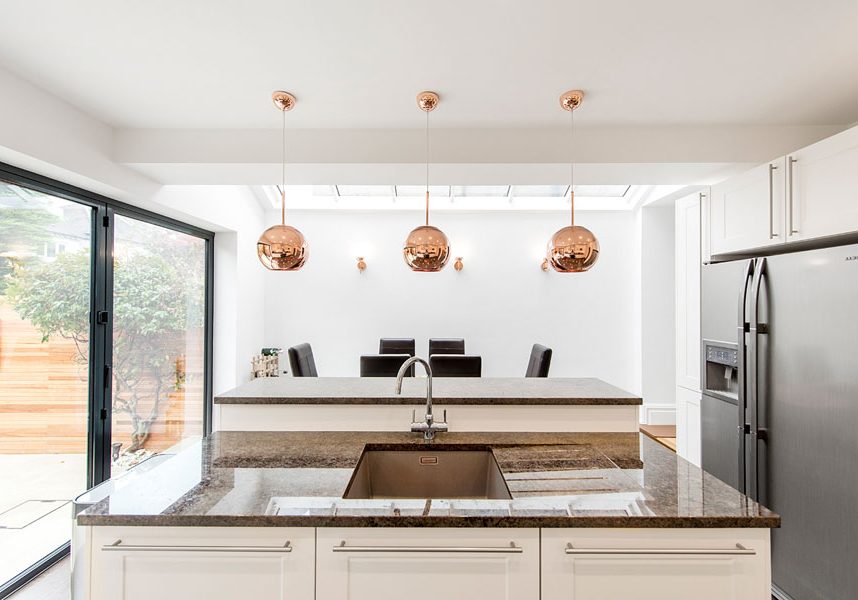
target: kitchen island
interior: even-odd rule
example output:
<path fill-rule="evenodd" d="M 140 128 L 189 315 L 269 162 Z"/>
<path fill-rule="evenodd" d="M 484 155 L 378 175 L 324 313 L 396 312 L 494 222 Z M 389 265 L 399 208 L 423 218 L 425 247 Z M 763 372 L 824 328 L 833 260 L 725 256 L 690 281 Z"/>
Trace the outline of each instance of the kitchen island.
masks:
<path fill-rule="evenodd" d="M 343 377 L 309 378 L 278 377 L 257 379 L 214 397 L 214 421 L 218 430 L 237 431 L 402 431 L 409 422 L 413 412 L 426 403 L 426 379 L 421 377 L 405 377 L 401 394 L 396 394 L 393 378 L 359 378 Z M 433 380 L 433 399 L 439 410 L 447 412 L 450 431 L 469 432 L 492 431 L 539 432 L 637 432 L 641 398 L 596 378 L 437 378 Z"/>
<path fill-rule="evenodd" d="M 779 517 L 651 440 L 636 433 L 443 433 L 430 445 L 414 434 L 395 432 L 218 432 L 163 462 L 77 517 L 87 541 L 74 566 L 90 570 L 92 600 L 148 598 L 155 580 L 163 600 L 193 597 L 221 598 L 385 600 L 404 597 L 468 599 L 478 593 L 485 597 L 542 600 L 634 598 L 765 598 L 770 585 L 769 528 L 779 526 Z M 367 451 L 406 452 L 429 470 L 443 465 L 447 452 L 491 452 L 509 493 L 507 498 L 343 498 Z"/>

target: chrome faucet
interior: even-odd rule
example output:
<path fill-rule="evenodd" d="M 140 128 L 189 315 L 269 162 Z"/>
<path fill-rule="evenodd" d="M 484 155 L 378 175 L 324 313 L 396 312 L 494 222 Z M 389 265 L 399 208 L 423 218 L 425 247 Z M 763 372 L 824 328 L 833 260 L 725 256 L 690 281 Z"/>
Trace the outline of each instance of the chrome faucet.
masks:
<path fill-rule="evenodd" d="M 416 363 L 420 364 L 424 367 L 427 377 L 427 394 L 424 421 L 420 422 L 416 422 L 416 410 L 412 412 L 411 432 L 422 432 L 425 441 L 433 441 L 437 432 L 444 432 L 448 431 L 448 425 L 446 421 L 446 408 L 444 411 L 444 416 L 443 421 L 437 422 L 434 420 L 432 398 L 432 371 L 427 361 L 419 357 L 411 357 L 403 363 L 396 377 L 395 389 L 396 395 L 401 395 L 402 382 L 406 372 Z"/>

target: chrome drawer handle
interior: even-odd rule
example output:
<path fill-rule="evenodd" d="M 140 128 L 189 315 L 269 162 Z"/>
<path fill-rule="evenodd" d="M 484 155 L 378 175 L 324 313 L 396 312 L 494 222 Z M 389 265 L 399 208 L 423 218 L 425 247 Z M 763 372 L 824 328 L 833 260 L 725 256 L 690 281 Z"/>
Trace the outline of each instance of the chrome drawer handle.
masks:
<path fill-rule="evenodd" d="M 569 555 L 619 555 L 623 554 L 638 555 L 704 555 L 749 556 L 756 555 L 756 550 L 745 548 L 742 544 L 736 543 L 735 548 L 721 549 L 691 549 L 669 548 L 576 548 L 569 542 L 565 549 L 565 553 Z"/>
<path fill-rule="evenodd" d="M 395 553 L 479 553 L 502 554 L 519 554 L 523 553 L 523 548 L 510 541 L 510 546 L 498 547 L 468 547 L 464 546 L 450 547 L 408 546 L 347 546 L 344 540 L 340 544 L 332 548 L 333 552 L 378 553 L 388 552 Z"/>
<path fill-rule="evenodd" d="M 233 553 L 287 553 L 292 552 L 291 542 L 287 541 L 281 546 L 184 546 L 148 545 L 122 544 L 122 540 L 116 540 L 113 544 L 101 546 L 103 551 L 131 552 L 180 552 Z"/>

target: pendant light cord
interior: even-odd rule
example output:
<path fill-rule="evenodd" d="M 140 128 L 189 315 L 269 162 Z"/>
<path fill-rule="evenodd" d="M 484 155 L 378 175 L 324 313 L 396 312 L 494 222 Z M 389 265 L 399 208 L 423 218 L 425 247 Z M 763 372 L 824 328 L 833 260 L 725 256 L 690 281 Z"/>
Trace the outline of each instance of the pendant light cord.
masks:
<path fill-rule="evenodd" d="M 574 115 L 575 105 L 573 105 L 570 110 L 570 189 L 570 210 L 571 214 L 570 218 L 571 226 L 574 226 L 574 148 Z"/>
<path fill-rule="evenodd" d="M 426 110 L 425 135 L 425 158 L 426 162 L 425 167 L 425 179 L 426 183 L 425 198 L 425 224 L 429 226 L 429 112 L 431 111 Z"/>
<path fill-rule="evenodd" d="M 285 180 L 286 158 L 286 111 L 282 109 L 282 151 L 281 174 L 281 224 L 285 226 Z"/>

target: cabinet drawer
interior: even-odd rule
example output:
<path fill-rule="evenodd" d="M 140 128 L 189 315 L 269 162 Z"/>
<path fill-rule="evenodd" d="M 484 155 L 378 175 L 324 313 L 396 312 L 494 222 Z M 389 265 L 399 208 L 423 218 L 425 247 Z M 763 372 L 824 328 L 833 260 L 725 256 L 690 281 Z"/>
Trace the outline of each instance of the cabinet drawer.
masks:
<path fill-rule="evenodd" d="M 315 547 L 314 529 L 248 528 L 95 527 L 93 532 L 92 557 L 92 600 L 185 600 L 189 598 L 206 598 L 212 600 L 247 598 L 258 600 L 312 600 L 314 596 L 313 572 Z"/>
<path fill-rule="evenodd" d="M 770 598 L 769 530 L 733 529 L 729 530 L 672 529 L 630 530 L 550 529 L 542 532 L 542 568 L 543 600 L 674 600 L 761 600 Z"/>
<path fill-rule="evenodd" d="M 523 600 L 539 600 L 539 531 L 535 529 L 445 529 L 422 528 L 416 529 L 374 528 L 324 529 L 318 530 L 317 585 L 317 600 L 436 600 L 442 597 L 446 600 L 472 600 L 476 597 Z"/>

